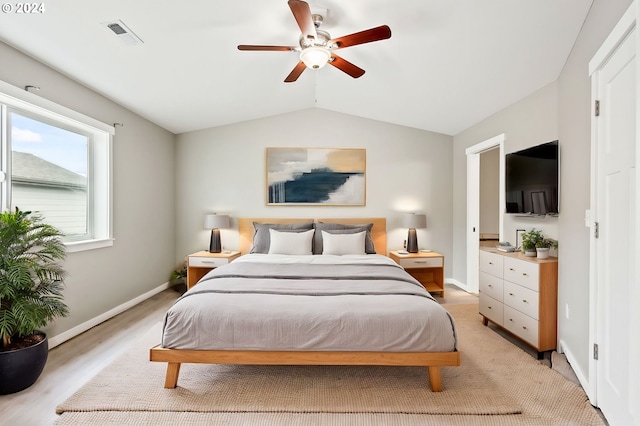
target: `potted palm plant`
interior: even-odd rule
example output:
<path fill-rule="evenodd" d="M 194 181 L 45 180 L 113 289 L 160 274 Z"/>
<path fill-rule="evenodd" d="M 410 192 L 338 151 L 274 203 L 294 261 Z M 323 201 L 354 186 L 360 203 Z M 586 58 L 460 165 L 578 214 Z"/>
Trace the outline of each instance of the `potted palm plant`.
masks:
<path fill-rule="evenodd" d="M 533 257 L 537 255 L 537 251 L 536 248 L 539 243 L 544 240 L 544 237 L 541 230 L 532 229 L 531 230 L 522 234 L 522 249 L 525 255 Z"/>
<path fill-rule="evenodd" d="M 17 209 L 12 212 L 0 212 L 0 394 L 9 394 L 23 390 L 35 383 L 43 369 L 48 355 L 48 343 L 46 334 L 40 330 L 52 320 L 68 314 L 68 308 L 63 301 L 62 289 L 65 272 L 60 263 L 66 255 L 65 248 L 61 240 L 62 234 L 58 229 L 43 222 L 41 216 Z"/>

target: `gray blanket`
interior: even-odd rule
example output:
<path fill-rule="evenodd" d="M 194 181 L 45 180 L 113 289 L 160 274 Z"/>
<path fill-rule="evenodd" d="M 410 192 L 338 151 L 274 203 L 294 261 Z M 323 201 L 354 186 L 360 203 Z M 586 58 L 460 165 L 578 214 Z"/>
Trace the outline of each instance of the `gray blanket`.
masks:
<path fill-rule="evenodd" d="M 292 264 L 235 262 L 213 270 L 174 304 L 165 316 L 162 343 L 163 347 L 184 349 L 364 351 L 433 352 L 456 350 L 455 326 L 451 317 L 416 280 L 396 265 L 358 263 L 350 264 Z"/>

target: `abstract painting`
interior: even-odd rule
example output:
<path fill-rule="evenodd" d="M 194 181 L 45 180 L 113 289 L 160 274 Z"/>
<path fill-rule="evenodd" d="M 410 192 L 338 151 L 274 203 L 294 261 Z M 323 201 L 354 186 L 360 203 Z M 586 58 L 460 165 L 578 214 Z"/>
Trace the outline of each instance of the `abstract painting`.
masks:
<path fill-rule="evenodd" d="M 346 206 L 365 206 L 366 184 L 365 174 L 366 170 L 366 149 L 315 148 L 267 148 L 267 205 L 323 205 Z"/>

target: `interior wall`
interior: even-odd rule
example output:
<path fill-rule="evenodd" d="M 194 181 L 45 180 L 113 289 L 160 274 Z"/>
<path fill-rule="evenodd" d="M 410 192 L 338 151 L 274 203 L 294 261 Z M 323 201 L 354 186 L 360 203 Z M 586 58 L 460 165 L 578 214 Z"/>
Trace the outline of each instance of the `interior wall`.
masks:
<path fill-rule="evenodd" d="M 559 138 L 560 154 L 560 213 L 558 218 L 539 219 L 520 218 L 505 214 L 505 240 L 515 243 L 515 229 L 536 227 L 559 241 L 559 302 L 558 337 L 563 343 L 562 349 L 570 354 L 573 368 L 581 378 L 587 378 L 590 353 L 589 341 L 589 230 L 585 225 L 585 211 L 590 207 L 591 83 L 588 74 L 588 63 L 606 37 L 629 6 L 632 0 L 595 0 L 570 55 L 557 81 L 455 136 L 453 157 L 454 179 L 454 253 L 453 278 L 462 282 L 466 281 L 466 158 L 464 151 L 467 147 L 501 133 L 506 133 L 505 154 L 510 152 Z M 566 317 L 565 306 L 569 307 L 570 319 Z"/>
<path fill-rule="evenodd" d="M 51 338 L 86 322 L 166 283 L 175 265 L 175 224 L 174 155 L 175 135 L 165 130 L 104 97 L 5 44 L 0 41 L 0 80 L 21 88 L 27 85 L 35 85 L 41 88 L 37 95 L 108 124 L 123 123 L 124 127 L 117 127 L 113 142 L 113 215 L 114 245 L 110 247 L 68 254 L 64 266 L 68 273 L 64 293 L 65 301 L 70 309 L 70 315 L 57 321 L 45 330 Z"/>
<path fill-rule="evenodd" d="M 557 83 L 552 83 L 498 113 L 454 136 L 453 170 L 454 174 L 454 200 L 453 248 L 455 255 L 453 266 L 453 279 L 465 283 L 467 278 L 466 241 L 466 216 L 467 212 L 466 197 L 467 162 L 465 150 L 469 147 L 500 134 L 505 133 L 504 152 L 508 153 L 557 139 Z M 504 231 L 503 240 L 508 241 L 515 245 L 515 230 L 521 228 L 530 229 L 534 227 L 542 230 L 547 235 L 553 238 L 558 238 L 558 218 L 541 218 L 537 217 L 523 218 L 512 215 L 504 215 L 503 227 Z M 502 213 L 505 208 L 499 208 Z M 560 141 L 561 149 L 564 144 Z"/>
<path fill-rule="evenodd" d="M 401 212 L 422 212 L 427 214 L 427 229 L 418 230 L 418 246 L 440 252 L 445 255 L 445 273 L 451 270 L 452 188 L 452 138 L 446 135 L 385 123 L 321 109 L 314 108 L 268 118 L 181 134 L 177 138 L 177 254 L 177 261 L 188 254 L 208 247 L 209 232 L 203 229 L 203 218 L 206 213 L 215 212 L 229 213 L 232 217 L 232 229 L 221 231 L 222 245 L 232 250 L 238 246 L 237 217 L 387 217 L 388 249 L 401 248 L 408 231 L 399 227 Z M 266 147 L 305 147 L 366 148 L 366 206 L 353 207 L 307 206 L 266 206 Z"/>
<path fill-rule="evenodd" d="M 480 154 L 480 195 L 479 234 L 499 234 L 499 223 L 500 211 L 499 198 L 500 194 L 499 179 L 499 169 L 500 153 L 499 149 L 492 149 Z"/>
<path fill-rule="evenodd" d="M 561 147 L 560 190 L 559 243 L 559 307 L 562 314 L 558 316 L 559 326 L 559 340 L 563 342 L 563 349 L 570 353 L 573 368 L 583 377 L 588 377 L 589 360 L 591 353 L 589 346 L 589 247 L 589 229 L 585 225 L 585 211 L 590 208 L 591 112 L 591 82 L 588 72 L 588 63 L 630 5 L 632 0 L 595 0 L 573 49 L 558 80 L 559 118 L 559 135 Z M 566 317 L 566 305 L 571 315 Z"/>

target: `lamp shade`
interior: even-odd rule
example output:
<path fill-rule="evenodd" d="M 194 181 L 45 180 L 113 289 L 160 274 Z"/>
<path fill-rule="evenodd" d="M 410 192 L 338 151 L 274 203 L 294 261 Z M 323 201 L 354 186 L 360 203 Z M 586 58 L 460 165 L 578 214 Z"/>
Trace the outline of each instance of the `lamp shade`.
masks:
<path fill-rule="evenodd" d="M 209 229 L 228 228 L 230 223 L 230 219 L 228 215 L 207 214 L 209 215 L 205 215 L 204 224 L 204 229 Z"/>
<path fill-rule="evenodd" d="M 427 228 L 426 215 L 424 214 L 417 214 L 409 213 L 403 215 L 403 220 L 402 220 L 404 228 L 414 229 L 419 228 Z"/>

